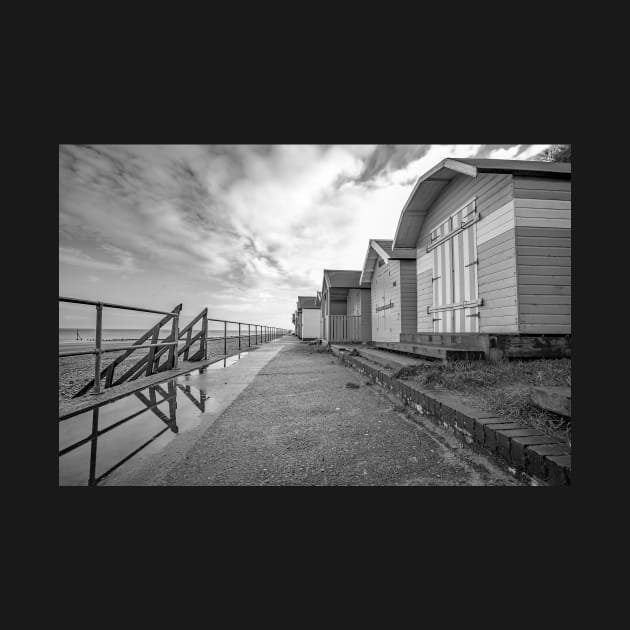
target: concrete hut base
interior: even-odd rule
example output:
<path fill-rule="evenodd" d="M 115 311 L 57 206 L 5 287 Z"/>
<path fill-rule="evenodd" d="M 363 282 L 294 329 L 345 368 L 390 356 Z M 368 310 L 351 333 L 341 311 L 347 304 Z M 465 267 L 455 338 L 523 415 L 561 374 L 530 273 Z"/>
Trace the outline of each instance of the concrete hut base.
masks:
<path fill-rule="evenodd" d="M 470 359 L 487 359 L 493 361 L 505 359 L 571 358 L 571 335 L 534 335 L 475 333 L 415 333 L 400 335 L 400 342 L 372 342 L 373 347 L 391 350 L 419 356 L 445 360 Z"/>

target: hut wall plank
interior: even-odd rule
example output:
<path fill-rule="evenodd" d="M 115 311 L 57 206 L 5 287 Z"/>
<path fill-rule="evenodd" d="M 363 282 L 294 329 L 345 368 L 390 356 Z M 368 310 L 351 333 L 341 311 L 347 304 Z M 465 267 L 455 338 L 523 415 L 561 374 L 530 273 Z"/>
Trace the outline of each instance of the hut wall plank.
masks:
<path fill-rule="evenodd" d="M 562 200 L 566 201 L 571 199 L 571 183 L 570 179 L 562 178 L 557 179 L 551 178 L 544 178 L 524 177 L 515 175 L 513 181 L 515 198 L 555 200 Z"/>
<path fill-rule="evenodd" d="M 539 218 L 516 216 L 515 222 L 517 227 L 532 227 L 555 228 L 560 228 L 567 229 L 571 228 L 571 219 L 557 219 Z"/>
<path fill-rule="evenodd" d="M 571 324 L 544 324 L 538 323 L 534 324 L 528 323 L 522 323 L 519 327 L 519 332 L 525 334 L 571 334 Z"/>

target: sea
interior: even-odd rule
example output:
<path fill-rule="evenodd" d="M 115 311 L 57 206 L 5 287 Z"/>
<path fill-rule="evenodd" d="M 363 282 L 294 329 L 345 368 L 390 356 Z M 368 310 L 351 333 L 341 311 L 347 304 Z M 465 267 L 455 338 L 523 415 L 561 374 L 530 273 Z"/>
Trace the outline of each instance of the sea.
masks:
<path fill-rule="evenodd" d="M 96 335 L 96 329 L 70 328 L 59 328 L 59 344 L 64 346 L 77 345 L 95 341 Z M 120 341 L 128 342 L 135 341 L 148 331 L 146 329 L 102 329 L 102 338 L 103 342 Z M 208 329 L 208 337 L 223 337 L 224 333 L 223 327 L 222 329 Z M 170 333 L 170 327 L 165 326 L 160 334 L 160 340 L 164 340 Z M 232 329 L 228 328 L 227 333 L 227 337 L 238 336 L 238 328 Z M 247 327 L 241 327 L 241 335 L 247 336 Z M 193 336 L 198 332 L 200 332 L 201 328 L 193 328 Z M 252 327 L 252 335 L 255 333 Z"/>

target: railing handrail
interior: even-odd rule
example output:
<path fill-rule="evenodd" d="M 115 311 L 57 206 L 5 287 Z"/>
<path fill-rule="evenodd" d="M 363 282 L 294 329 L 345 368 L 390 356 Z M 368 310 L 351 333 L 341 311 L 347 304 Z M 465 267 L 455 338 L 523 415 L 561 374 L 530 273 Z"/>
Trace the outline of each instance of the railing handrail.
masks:
<path fill-rule="evenodd" d="M 145 312 L 160 314 L 171 315 L 172 312 L 130 306 L 111 303 L 94 301 L 74 298 L 60 297 L 59 296 L 59 301 L 65 302 L 82 304 L 96 306 L 100 305 L 104 307 Z"/>
<path fill-rule="evenodd" d="M 174 314 L 170 311 L 164 311 L 118 304 L 73 298 L 59 296 L 58 300 L 64 302 L 82 304 L 95 306 L 102 305 L 103 307 L 154 313 L 168 315 Z M 285 331 L 288 330 L 276 326 L 261 324 L 257 324 L 246 322 L 207 317 L 208 321 L 222 322 L 245 325 L 263 327 L 274 328 Z M 186 317 L 180 314 L 180 318 Z"/>

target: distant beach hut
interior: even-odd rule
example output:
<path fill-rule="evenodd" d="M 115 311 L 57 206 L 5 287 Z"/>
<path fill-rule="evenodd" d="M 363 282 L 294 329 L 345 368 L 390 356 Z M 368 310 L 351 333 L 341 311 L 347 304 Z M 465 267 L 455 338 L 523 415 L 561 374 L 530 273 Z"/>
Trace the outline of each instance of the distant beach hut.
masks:
<path fill-rule="evenodd" d="M 320 304 L 319 294 L 316 296 L 298 296 L 297 307 L 293 317 L 293 321 L 295 326 L 296 334 L 300 339 L 307 340 L 317 339 L 319 332 Z"/>
<path fill-rule="evenodd" d="M 323 275 L 320 316 L 320 338 L 328 342 L 367 342 L 371 340 L 370 285 L 363 286 L 360 281 L 362 270 L 333 270 L 325 269 Z"/>
<path fill-rule="evenodd" d="M 401 333 L 415 333 L 417 315 L 416 292 L 416 248 L 392 248 L 392 240 L 378 239 L 370 239 L 369 244 L 360 278 L 360 286 L 370 288 L 371 328 L 371 341 L 386 341 L 399 342 Z"/>

